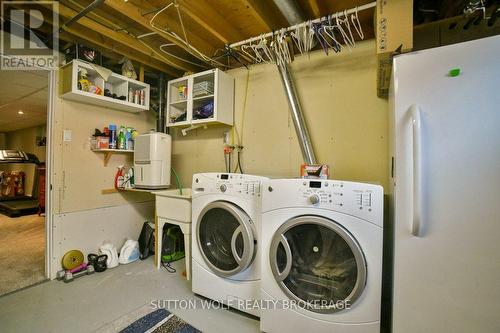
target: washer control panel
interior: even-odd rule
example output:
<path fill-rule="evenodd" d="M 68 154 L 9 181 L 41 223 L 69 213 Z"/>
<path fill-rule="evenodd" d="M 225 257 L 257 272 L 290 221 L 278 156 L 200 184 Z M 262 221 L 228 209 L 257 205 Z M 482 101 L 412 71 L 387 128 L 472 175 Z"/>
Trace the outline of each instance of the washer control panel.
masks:
<path fill-rule="evenodd" d="M 325 180 L 303 180 L 302 185 L 299 189 L 299 196 L 306 199 L 307 203 L 318 207 L 324 205 L 334 205 L 343 206 L 343 185 L 344 184 Z"/>
<path fill-rule="evenodd" d="M 362 217 L 368 220 L 380 215 L 383 210 L 383 188 L 377 185 L 345 181 L 329 180 L 293 179 L 285 179 L 281 180 L 270 180 L 264 184 L 263 201 L 263 211 L 284 208 L 298 207 L 303 208 L 317 208 L 337 211 L 356 216 Z"/>

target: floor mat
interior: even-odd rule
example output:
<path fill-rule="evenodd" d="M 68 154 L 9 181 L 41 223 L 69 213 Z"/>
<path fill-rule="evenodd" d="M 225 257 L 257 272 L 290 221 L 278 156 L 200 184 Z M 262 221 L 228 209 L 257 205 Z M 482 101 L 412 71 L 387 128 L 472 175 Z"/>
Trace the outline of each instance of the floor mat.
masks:
<path fill-rule="evenodd" d="M 95 331 L 96 332 L 115 333 L 117 332 L 124 333 L 201 333 L 201 331 L 195 328 L 165 309 L 161 309 L 153 310 L 150 304 L 148 304 L 102 327 Z"/>
<path fill-rule="evenodd" d="M 34 215 L 10 218 L 0 214 L 0 296 L 25 287 L 30 286 L 45 280 L 45 218 Z"/>

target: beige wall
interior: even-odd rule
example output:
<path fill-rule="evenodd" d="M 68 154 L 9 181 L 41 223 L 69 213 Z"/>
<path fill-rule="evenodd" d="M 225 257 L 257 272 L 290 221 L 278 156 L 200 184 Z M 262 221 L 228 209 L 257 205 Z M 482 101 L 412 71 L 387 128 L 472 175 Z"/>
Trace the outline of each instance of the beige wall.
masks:
<path fill-rule="evenodd" d="M 21 150 L 27 153 L 31 153 L 37 156 L 40 162 L 45 162 L 46 156 L 46 147 L 42 146 L 40 147 L 36 145 L 36 136 L 45 136 L 46 130 L 46 125 L 42 125 L 40 126 L 32 127 L 5 133 L 4 138 L 4 149 Z M 29 196 L 36 195 L 37 187 L 35 186 L 37 166 L 33 164 L 4 164 L 0 166 L 0 170 L 17 171 L 23 171 L 25 174 L 25 195 Z"/>
<path fill-rule="evenodd" d="M 46 125 L 41 125 L 5 133 L 6 145 L 7 149 L 22 150 L 28 153 L 35 154 L 41 162 L 45 162 L 46 158 L 46 146 L 40 146 L 40 147 L 36 145 L 36 136 L 46 136 Z"/>
<path fill-rule="evenodd" d="M 360 42 L 353 52 L 345 51 L 327 56 L 321 51 L 311 53 L 310 59 L 306 56 L 297 57 L 291 68 L 318 161 L 329 165 L 331 169 L 331 178 L 336 179 L 376 182 L 386 187 L 388 183 L 387 101 L 376 97 L 376 58 L 374 41 Z M 235 77 L 235 117 L 237 130 L 242 133 L 244 149 L 242 160 L 245 173 L 265 175 L 276 177 L 298 177 L 302 158 L 281 81 L 275 65 L 256 65 L 248 72 L 245 68 L 228 71 Z M 176 128 L 171 133 L 174 137 L 172 162 L 186 188 L 190 186 L 192 174 L 197 172 L 224 171 L 223 134 L 227 127 L 194 130 L 184 138 Z M 248 91 L 244 123 L 242 119 L 246 81 L 249 73 Z"/>
<path fill-rule="evenodd" d="M 104 154 L 92 152 L 90 148 L 90 139 L 96 127 L 100 129 L 111 124 L 131 126 L 143 133 L 156 126 L 153 112 L 130 113 L 61 99 L 57 92 L 54 104 L 54 128 L 52 133 L 54 142 L 53 186 L 54 206 L 53 214 L 63 213 L 107 207 L 146 201 L 154 199 L 149 194 L 127 193 L 101 194 L 102 189 L 114 189 L 114 178 L 118 165 L 133 164 L 133 154 L 118 154 L 111 156 L 108 166 L 103 166 Z M 70 142 L 63 142 L 63 130 L 71 130 L 72 138 Z M 60 91 L 58 85 L 56 92 Z"/>

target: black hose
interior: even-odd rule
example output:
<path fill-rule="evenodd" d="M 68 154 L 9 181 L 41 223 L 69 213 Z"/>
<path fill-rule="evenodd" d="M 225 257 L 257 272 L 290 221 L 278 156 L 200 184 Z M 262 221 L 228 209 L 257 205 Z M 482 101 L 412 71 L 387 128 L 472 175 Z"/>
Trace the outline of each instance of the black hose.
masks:
<path fill-rule="evenodd" d="M 239 168 L 241 174 L 245 173 L 244 172 L 241 165 L 241 160 L 240 155 L 241 151 L 239 147 L 237 153 L 237 165 L 234 171 L 236 173 L 237 173 Z"/>
<path fill-rule="evenodd" d="M 241 173 L 243 174 L 244 173 L 241 165 L 240 150 L 239 152 L 238 150 L 237 157 L 238 164 L 237 164 L 239 168 Z"/>

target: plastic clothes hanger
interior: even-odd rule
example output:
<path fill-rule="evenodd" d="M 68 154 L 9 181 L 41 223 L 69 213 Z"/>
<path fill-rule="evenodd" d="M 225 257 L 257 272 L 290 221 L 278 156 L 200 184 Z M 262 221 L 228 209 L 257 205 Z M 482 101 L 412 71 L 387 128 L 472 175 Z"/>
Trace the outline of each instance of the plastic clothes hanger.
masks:
<path fill-rule="evenodd" d="M 351 15 L 351 20 L 354 27 L 359 37 L 363 40 L 364 40 L 364 34 L 362 29 L 361 24 L 359 20 L 358 12 L 358 8 L 356 5 L 355 13 Z"/>
<path fill-rule="evenodd" d="M 337 27 L 336 25 L 333 25 L 331 21 L 332 15 L 328 15 L 328 25 L 323 26 L 322 30 L 324 31 L 322 32 L 332 39 L 333 45 L 329 43 L 327 39 L 325 37 L 325 42 L 337 53 L 339 53 L 342 49 L 343 48 L 342 44 L 338 41 L 337 40 L 335 36 L 334 31 Z"/>
<path fill-rule="evenodd" d="M 320 22 L 312 24 L 312 28 L 317 40 L 319 40 L 318 41 L 326 54 L 327 56 L 328 54 L 329 46 L 330 46 L 326 41 L 324 37 L 321 33 L 323 26 L 323 21 Z"/>
<path fill-rule="evenodd" d="M 246 51 L 246 49 L 250 49 L 250 50 L 254 51 L 254 54 L 255 54 L 255 50 L 253 49 L 251 45 L 242 45 L 240 49 L 243 53 L 251 59 L 254 63 L 258 63 L 261 62 L 259 58 L 258 58 L 254 55 L 253 56 L 250 52 Z"/>
<path fill-rule="evenodd" d="M 336 23 L 335 26 L 339 31 L 341 35 L 345 45 L 347 46 L 350 51 L 352 51 L 352 46 L 351 42 L 347 33 L 342 26 L 342 21 L 344 21 L 340 18 L 339 17 L 338 13 L 336 13 L 335 16 Z"/>

